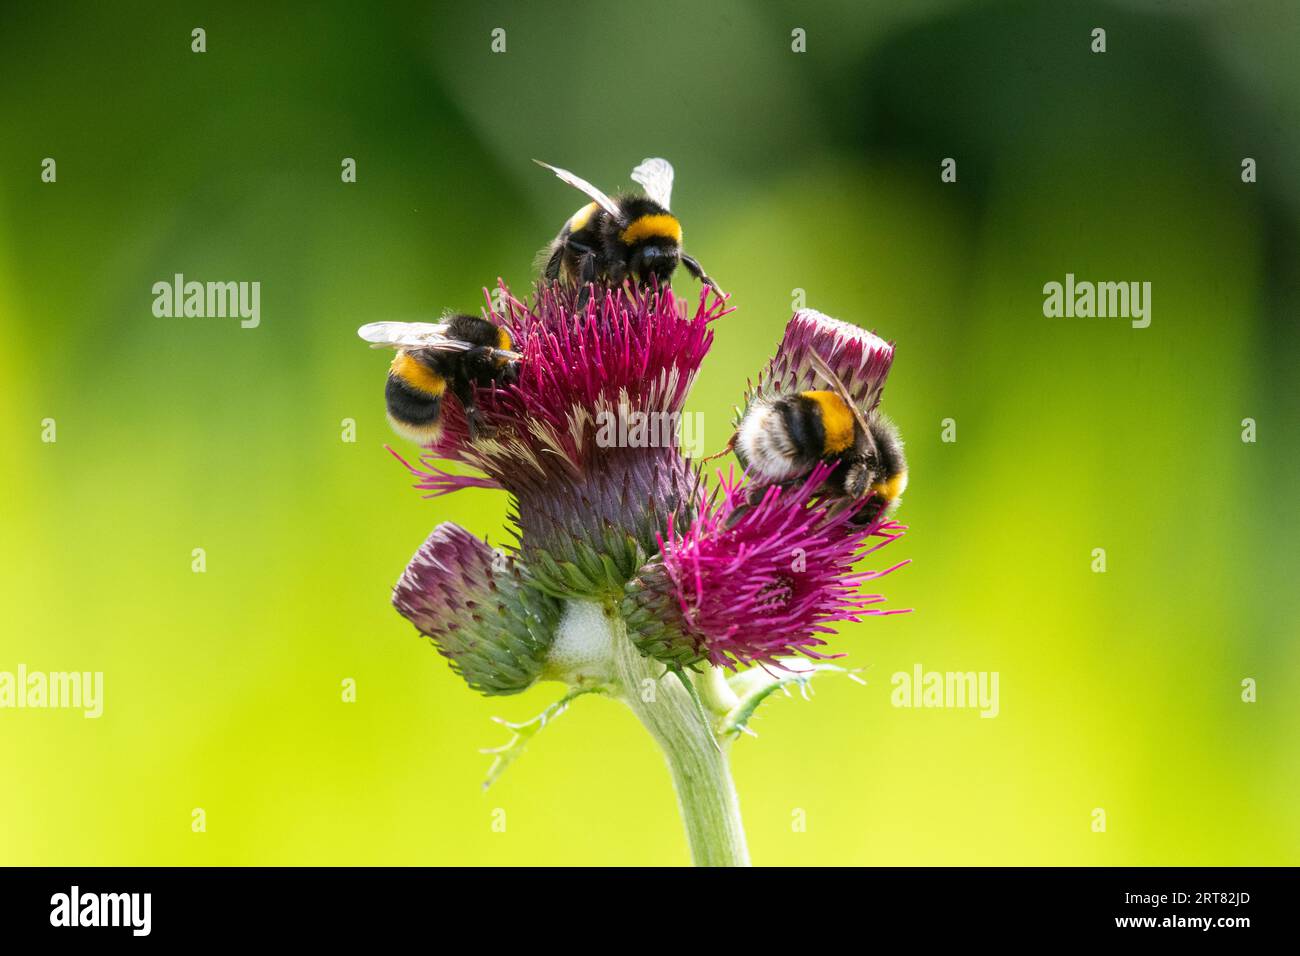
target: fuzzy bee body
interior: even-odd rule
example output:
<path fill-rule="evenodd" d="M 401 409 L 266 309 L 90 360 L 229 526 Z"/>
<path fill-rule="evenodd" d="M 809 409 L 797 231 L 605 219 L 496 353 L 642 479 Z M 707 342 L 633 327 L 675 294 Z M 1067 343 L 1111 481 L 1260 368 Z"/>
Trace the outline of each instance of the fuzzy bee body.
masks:
<path fill-rule="evenodd" d="M 448 391 L 455 396 L 464 409 L 472 438 L 489 437 L 480 420 L 474 396 L 476 388 L 511 382 L 517 373 L 519 354 L 514 351 L 509 333 L 484 318 L 468 315 L 455 315 L 438 324 L 386 322 L 372 323 L 359 329 L 360 336 L 376 347 L 397 348 L 386 380 L 385 397 L 388 420 L 397 433 L 423 446 L 439 440 L 443 429 L 443 404 Z"/>
<path fill-rule="evenodd" d="M 814 390 L 755 400 L 746 411 L 731 442 L 737 457 L 749 473 L 765 482 L 782 484 L 795 481 L 809 474 L 820 461 L 836 466 L 826 480 L 826 489 L 851 502 L 871 498 L 854 519 L 859 522 L 869 521 L 896 508 L 907 485 L 907 465 L 898 429 L 878 411 L 864 417 L 835 378 L 833 391 Z"/>
<path fill-rule="evenodd" d="M 804 392 L 771 400 L 760 400 L 754 403 L 738 429 L 735 447 L 738 457 L 745 466 L 769 481 L 786 481 L 805 475 L 823 458 L 841 454 L 852 440 L 852 423 L 850 418 L 847 442 L 837 422 L 828 428 L 826 418 L 839 419 L 843 403 L 828 392 Z"/>
<path fill-rule="evenodd" d="M 632 179 L 644 187 L 647 195 L 627 195 L 613 198 L 568 171 L 539 163 L 593 199 L 569 218 L 543 254 L 542 276 L 549 281 L 562 280 L 578 288 L 597 281 L 618 285 L 630 278 L 643 285 L 654 282 L 667 286 L 679 262 L 701 282 L 721 292 L 695 259 L 682 250 L 682 224 L 669 210 L 673 177 L 672 166 L 664 159 L 647 159 L 632 171 Z"/>
<path fill-rule="evenodd" d="M 394 431 L 417 444 L 431 444 L 440 438 L 442 431 L 442 404 L 447 385 L 447 378 L 436 373 L 411 353 L 401 349 L 392 361 L 385 387 L 387 418 Z"/>

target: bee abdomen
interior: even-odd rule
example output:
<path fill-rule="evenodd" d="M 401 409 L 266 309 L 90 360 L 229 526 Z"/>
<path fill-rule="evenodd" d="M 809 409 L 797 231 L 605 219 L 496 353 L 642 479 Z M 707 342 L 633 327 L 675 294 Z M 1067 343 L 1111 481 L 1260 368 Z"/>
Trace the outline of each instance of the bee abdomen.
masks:
<path fill-rule="evenodd" d="M 791 407 L 793 403 L 789 398 L 772 402 L 763 401 L 754 404 L 740 424 L 737 434 L 735 447 L 742 464 L 753 473 L 769 480 L 782 481 L 799 476 L 809 471 L 819 455 L 815 451 L 809 456 L 804 443 L 809 440 L 809 428 L 816 428 L 816 422 L 808 423 L 806 413 Z"/>
<path fill-rule="evenodd" d="M 791 441 L 798 451 L 800 456 L 811 464 L 823 456 L 826 435 L 821 406 L 814 400 L 803 394 L 783 399 L 778 405 Z"/>
<path fill-rule="evenodd" d="M 425 444 L 438 440 L 442 431 L 441 406 L 446 386 L 445 379 L 423 365 L 409 354 L 400 353 L 394 361 L 386 382 L 385 395 L 389 422 L 397 433 L 417 443 Z"/>

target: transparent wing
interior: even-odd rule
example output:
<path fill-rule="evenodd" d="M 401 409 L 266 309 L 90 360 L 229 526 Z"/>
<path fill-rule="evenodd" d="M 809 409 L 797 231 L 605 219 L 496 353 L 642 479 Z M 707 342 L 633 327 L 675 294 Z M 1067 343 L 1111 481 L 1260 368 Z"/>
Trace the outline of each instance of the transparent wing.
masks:
<path fill-rule="evenodd" d="M 365 325 L 358 329 L 358 336 L 370 343 L 372 348 L 421 349 L 449 352 L 466 352 L 480 347 L 446 335 L 449 325 L 441 323 L 376 322 Z M 500 349 L 491 349 L 492 355 L 512 360 L 522 359 L 522 353 Z"/>
<path fill-rule="evenodd" d="M 647 158 L 631 172 L 631 179 L 644 189 L 648 197 L 667 209 L 671 209 L 671 199 L 674 177 L 673 166 L 664 158 Z"/>
<path fill-rule="evenodd" d="M 839 377 L 822 357 L 815 352 L 810 352 L 810 359 L 814 368 L 831 386 L 849 408 L 863 434 L 870 437 L 870 432 L 866 421 L 857 404 L 844 385 Z"/>
<path fill-rule="evenodd" d="M 467 344 L 447 337 L 448 324 L 441 323 L 403 322 L 384 321 L 366 324 L 358 329 L 358 335 L 376 348 L 388 347 L 397 348 L 420 347 L 443 347 L 447 350 L 465 350 L 469 348 Z"/>
<path fill-rule="evenodd" d="M 611 198 L 592 184 L 570 172 L 566 170 L 552 166 L 539 160 L 534 159 L 535 163 L 554 172 L 558 178 L 581 191 L 591 198 L 607 212 L 616 217 L 620 216 L 619 207 Z"/>

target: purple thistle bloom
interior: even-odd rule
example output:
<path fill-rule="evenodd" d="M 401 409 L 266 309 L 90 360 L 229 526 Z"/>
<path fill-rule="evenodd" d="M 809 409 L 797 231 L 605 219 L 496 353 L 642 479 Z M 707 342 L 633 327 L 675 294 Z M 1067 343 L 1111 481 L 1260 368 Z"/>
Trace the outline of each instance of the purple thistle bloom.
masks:
<path fill-rule="evenodd" d="M 894 347 L 870 331 L 810 309 L 802 309 L 795 313 L 787 326 L 782 340 L 774 356 L 760 375 L 756 386 L 752 385 L 746 392 L 746 405 L 756 396 L 768 397 L 811 389 L 826 389 L 826 383 L 816 372 L 809 357 L 812 352 L 820 355 L 837 375 L 864 415 L 878 406 L 893 359 Z"/>
<path fill-rule="evenodd" d="M 521 568 L 512 560 L 453 523 L 444 523 L 436 528 L 411 561 L 394 588 L 393 605 L 433 643 L 472 688 L 488 695 L 517 693 L 527 688 L 540 676 L 559 616 L 558 601 L 529 588 Z"/>
<path fill-rule="evenodd" d="M 533 304 L 522 303 L 501 288 L 502 310 L 489 316 L 508 330 L 523 355 L 518 381 L 508 386 L 479 390 L 476 401 L 493 437 L 470 443 L 465 415 L 454 404 L 446 409 L 444 436 L 423 458 L 416 487 L 437 495 L 464 487 L 499 486 L 513 495 L 521 548 L 541 584 L 560 594 L 617 594 L 654 546 L 670 515 L 687 518 L 694 474 L 676 446 L 676 428 L 669 429 L 670 442 L 632 447 L 616 440 L 602 442 L 603 426 L 639 415 L 656 416 L 656 422 L 679 415 L 694 377 L 712 341 L 711 323 L 730 311 L 723 299 L 702 293 L 692 314 L 671 290 L 599 289 L 580 310 L 577 291 L 542 285 Z M 451 475 L 432 464 L 440 458 L 477 467 L 488 479 Z"/>
<path fill-rule="evenodd" d="M 832 468 L 819 464 L 800 486 L 767 488 L 753 504 L 746 483 L 729 477 L 721 479 L 721 499 L 703 509 L 682 534 L 670 528 L 657 557 L 642 569 L 624 604 L 630 635 L 645 653 L 684 666 L 706 658 L 714 667 L 756 663 L 780 666 L 779 657 L 801 653 L 817 659 L 826 656 L 815 649 L 826 643 L 819 635 L 833 632 L 831 621 L 860 621 L 864 616 L 902 613 L 874 607 L 885 599 L 880 595 L 860 593 L 859 588 L 907 563 L 903 561 L 881 571 L 853 572 L 854 563 L 901 536 L 904 526 L 879 520 L 861 527 L 850 521 L 865 502 L 849 507 L 830 508 L 817 492 Z"/>
<path fill-rule="evenodd" d="M 780 658 L 796 654 L 819 657 L 831 624 L 884 614 L 881 595 L 860 593 L 863 585 L 893 570 L 854 572 L 854 563 L 902 534 L 903 526 L 880 519 L 858 524 L 852 520 L 866 503 L 835 502 L 824 493 L 828 463 L 786 488 L 723 477 L 707 502 L 702 477 L 680 453 L 674 427 L 669 443 L 610 441 L 604 425 L 638 414 L 678 415 L 712 338 L 711 323 L 731 311 L 724 300 L 703 291 L 692 314 L 670 290 L 601 289 L 580 309 L 577 292 L 542 284 L 533 303 L 523 303 L 501 288 L 500 307 L 488 316 L 508 330 L 523 358 L 515 382 L 479 389 L 476 400 L 488 433 L 471 443 L 464 414 L 454 402 L 444 405 L 445 432 L 415 466 L 401 459 L 430 497 L 467 487 L 502 488 L 512 495 L 516 537 L 509 582 L 491 570 L 491 549 L 450 525 L 437 529 L 399 583 L 395 603 L 478 690 L 498 694 L 520 689 L 540 673 L 555 614 L 531 631 L 492 628 L 506 617 L 480 613 L 508 591 L 519 605 L 529 594 L 592 600 L 621 609 L 630 639 L 642 654 L 673 666 L 780 666 Z M 831 366 L 865 414 L 879 402 L 894 348 L 873 334 L 808 309 L 789 322 L 776 354 L 746 393 L 745 401 L 824 386 L 809 357 L 815 352 Z M 474 467 L 485 476 L 451 474 L 437 465 L 440 459 Z"/>
<path fill-rule="evenodd" d="M 521 303 L 501 286 L 503 311 L 489 316 L 508 330 L 523 354 L 518 381 L 506 388 L 480 389 L 478 401 L 486 423 L 498 430 L 495 439 L 470 444 L 464 414 L 449 414 L 442 440 L 431 450 L 436 457 L 471 463 L 515 493 L 566 474 L 576 480 L 614 456 L 612 449 L 599 447 L 594 421 L 601 411 L 678 414 L 713 337 L 709 325 L 730 311 L 723 300 L 702 294 L 693 315 L 686 316 L 686 302 L 667 289 L 660 291 L 627 288 L 599 291 L 579 310 L 576 291 L 543 285 L 534 304 Z"/>

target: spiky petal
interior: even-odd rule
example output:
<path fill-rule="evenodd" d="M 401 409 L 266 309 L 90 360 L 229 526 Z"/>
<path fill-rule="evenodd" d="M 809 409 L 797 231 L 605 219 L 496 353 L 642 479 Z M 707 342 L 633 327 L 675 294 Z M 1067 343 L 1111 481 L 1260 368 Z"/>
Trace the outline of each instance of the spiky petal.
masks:
<path fill-rule="evenodd" d="M 884 598 L 859 592 L 862 585 L 892 571 L 904 562 L 881 571 L 853 572 L 854 563 L 900 536 L 904 528 L 891 522 L 856 526 L 851 520 L 861 505 L 830 507 L 817 493 L 830 469 L 820 464 L 799 487 L 769 487 L 751 504 L 745 482 L 723 478 L 720 499 L 703 510 L 683 533 L 672 528 L 662 541 L 660 554 L 644 566 L 627 588 L 623 609 L 640 650 L 671 665 L 688 665 L 701 660 L 727 667 L 756 662 L 779 667 L 778 657 L 799 653 L 816 658 L 831 623 L 900 612 L 876 607 Z"/>
<path fill-rule="evenodd" d="M 432 639 L 437 649 L 472 688 L 486 695 L 514 694 L 524 690 L 539 677 L 559 619 L 560 603 L 531 586 L 511 556 L 495 550 L 454 523 L 443 523 L 436 528 L 411 561 L 394 587 L 393 604 L 421 633 Z"/>
<path fill-rule="evenodd" d="M 601 440 L 601 423 L 634 414 L 659 416 L 658 423 L 679 412 L 713 337 L 710 324 L 729 311 L 723 300 L 703 293 L 693 311 L 670 290 L 639 289 L 632 286 L 597 290 L 583 306 L 578 305 L 579 292 L 557 285 L 541 285 L 532 303 L 519 302 L 502 287 L 492 320 L 505 327 L 522 353 L 518 380 L 509 386 L 479 390 L 478 402 L 484 421 L 497 430 L 494 439 L 469 443 L 463 414 L 451 407 L 442 439 L 431 451 L 439 457 L 471 463 L 514 493 L 550 483 L 557 476 L 577 478 L 598 467 L 620 447 Z"/>

